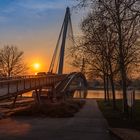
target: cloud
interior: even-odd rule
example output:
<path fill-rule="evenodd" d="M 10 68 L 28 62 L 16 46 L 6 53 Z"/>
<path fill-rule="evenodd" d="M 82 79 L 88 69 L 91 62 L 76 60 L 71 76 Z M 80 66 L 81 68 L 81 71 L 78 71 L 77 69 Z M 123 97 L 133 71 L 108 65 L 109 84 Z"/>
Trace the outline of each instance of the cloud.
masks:
<path fill-rule="evenodd" d="M 66 6 L 65 5 L 64 0 L 63 2 L 61 1 L 60 3 L 60 0 L 56 1 L 42 0 L 27 0 L 29 1 L 26 0 L 24 1 L 18 1 L 17 6 L 19 6 L 23 8 L 25 8 L 29 10 L 39 10 L 40 11 L 47 10 L 62 9 Z"/>
<path fill-rule="evenodd" d="M 50 27 L 55 26 L 56 22 L 59 23 L 63 18 L 65 11 L 66 6 L 69 5 L 73 1 L 71 0 L 4 0 L 0 0 L 0 29 L 7 30 L 7 27 L 11 30 L 25 31 L 38 30 L 44 27 L 49 29 Z"/>
<path fill-rule="evenodd" d="M 49 10 L 49 11 L 58 10 L 64 9 L 66 6 L 66 0 L 8 0 L 2 1 L 0 0 L 0 22 L 2 21 L 6 21 L 8 18 L 12 20 L 13 19 L 22 17 L 24 18 L 29 17 L 33 17 L 37 16 L 40 17 L 45 15 L 46 17 L 46 11 Z"/>
<path fill-rule="evenodd" d="M 6 16 L 10 18 L 13 17 L 14 19 L 17 18 L 30 18 L 28 19 L 40 18 L 48 16 L 48 12 L 53 11 L 64 10 L 67 4 L 67 0 L 13 0 L 12 2 L 8 3 L 9 4 L 5 7 L 1 7 L 0 5 L 1 9 L 1 11 L 4 17 L 5 16 Z"/>

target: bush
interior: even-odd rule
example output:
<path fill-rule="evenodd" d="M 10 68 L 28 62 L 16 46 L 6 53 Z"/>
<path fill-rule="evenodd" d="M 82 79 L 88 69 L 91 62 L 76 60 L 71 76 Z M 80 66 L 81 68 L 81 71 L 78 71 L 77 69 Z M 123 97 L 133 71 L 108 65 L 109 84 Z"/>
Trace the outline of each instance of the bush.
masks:
<path fill-rule="evenodd" d="M 32 104 L 28 107 L 24 109 L 20 110 L 17 111 L 12 114 L 12 115 L 17 116 L 39 116 L 54 117 L 58 118 L 65 117 L 73 117 L 75 113 L 79 111 L 80 107 L 81 109 L 85 103 L 85 101 L 81 100 L 66 100 L 65 102 L 55 103 L 44 103 L 39 105 L 37 104 Z"/>

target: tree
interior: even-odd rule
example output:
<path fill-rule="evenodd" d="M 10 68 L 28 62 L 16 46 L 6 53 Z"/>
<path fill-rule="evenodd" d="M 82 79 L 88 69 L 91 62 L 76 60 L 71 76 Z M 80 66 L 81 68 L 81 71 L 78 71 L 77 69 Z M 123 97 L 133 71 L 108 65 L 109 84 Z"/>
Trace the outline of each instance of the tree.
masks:
<path fill-rule="evenodd" d="M 104 9 L 106 11 L 106 15 L 103 17 L 109 20 L 108 21 L 114 28 L 114 32 L 116 33 L 117 37 L 117 45 L 116 45 L 118 48 L 118 57 L 120 72 L 122 84 L 123 96 L 123 102 L 124 112 L 126 113 L 128 112 L 127 99 L 126 91 L 127 89 L 127 70 L 128 70 L 130 65 L 133 64 L 134 60 L 136 57 L 137 56 L 136 53 L 135 43 L 138 38 L 137 31 L 139 27 L 139 18 L 140 4 L 138 0 L 100 0 L 99 3 L 100 7 Z"/>
<path fill-rule="evenodd" d="M 18 75 L 22 74 L 26 72 L 27 68 L 26 64 L 23 61 L 23 51 L 19 51 L 17 47 L 13 46 L 4 46 L 0 51 L 0 72 L 1 76 L 9 77 Z"/>
<path fill-rule="evenodd" d="M 125 113 L 129 112 L 128 111 L 127 100 L 126 94 L 127 86 L 128 73 L 132 69 L 130 69 L 133 65 L 138 63 L 138 59 L 139 55 L 138 53 L 139 49 L 135 44 L 138 39 L 139 35 L 138 36 L 138 31 L 140 27 L 140 1 L 138 0 L 77 0 L 80 1 L 80 2 L 78 6 L 82 7 L 91 5 L 90 6 L 93 10 L 94 11 L 91 16 L 95 18 L 102 16 L 102 18 L 100 18 L 103 22 L 105 26 L 107 34 L 108 37 L 109 33 L 113 33 L 113 38 L 115 35 L 115 43 L 113 48 L 115 48 L 114 54 L 115 56 L 116 61 L 119 65 L 118 64 L 119 74 L 120 78 L 121 78 L 123 94 L 123 108 Z M 107 54 L 108 53 L 104 53 L 107 59 L 107 64 L 112 64 L 109 62 L 111 56 L 105 54 Z M 90 31 L 88 27 L 85 28 L 87 32 L 92 33 L 92 32 L 95 27 L 94 25 L 93 28 L 90 28 Z M 99 38 L 104 39 L 104 34 L 100 34 Z M 97 15 L 97 13 L 101 10 L 102 14 L 101 13 Z M 90 39 L 94 40 L 95 36 L 94 36 Z M 106 49 L 104 50 L 108 50 L 108 47 L 103 47 Z M 106 42 L 101 47 L 105 46 Z M 109 65 L 111 71 L 112 68 L 110 66 L 112 65 Z M 114 78 L 111 75 L 110 79 Z M 101 43 L 102 41 L 103 40 L 98 41 Z M 95 12 L 97 16 L 93 16 L 95 15 Z M 104 51 L 104 52 L 108 52 L 109 51 Z M 90 23 L 92 23 L 93 19 Z M 98 32 L 97 33 L 94 32 L 96 35 Z M 90 36 L 86 36 L 86 38 L 88 37 Z M 108 42 L 106 38 L 105 40 Z M 95 21 L 94 24 L 96 23 Z"/>
<path fill-rule="evenodd" d="M 105 101 L 108 100 L 109 102 L 109 79 L 111 84 L 113 97 L 113 106 L 114 110 L 116 108 L 115 99 L 114 77 L 114 74 L 116 70 L 116 64 L 114 60 L 115 43 L 115 36 L 111 28 L 108 27 L 108 25 L 107 20 L 104 20 L 102 16 L 104 13 L 105 12 L 99 9 L 95 11 L 93 10 L 91 11 L 83 21 L 81 25 L 81 28 L 84 34 L 79 44 L 81 44 L 75 48 L 74 49 L 75 53 L 79 55 L 80 57 L 78 58 L 82 58 L 82 55 L 85 55 L 83 56 L 86 60 L 87 63 L 88 61 L 88 66 L 86 66 L 87 76 L 92 77 L 98 76 L 99 77 L 104 80 L 104 85 Z M 77 62 L 78 60 L 77 58 L 76 60 L 76 64 L 80 64 Z M 79 53 L 76 52 L 78 51 Z"/>

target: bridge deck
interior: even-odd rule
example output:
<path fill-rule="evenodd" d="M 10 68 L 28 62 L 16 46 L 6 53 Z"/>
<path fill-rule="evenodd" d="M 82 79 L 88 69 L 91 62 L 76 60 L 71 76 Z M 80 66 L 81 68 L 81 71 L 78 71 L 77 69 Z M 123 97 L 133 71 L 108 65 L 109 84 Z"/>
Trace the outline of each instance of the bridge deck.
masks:
<path fill-rule="evenodd" d="M 6 80 L 0 81 L 0 100 L 12 97 L 16 95 L 22 94 L 29 91 L 41 88 L 47 86 L 53 86 L 60 81 L 66 76 L 64 75 L 49 75 L 45 76 L 31 76 L 22 78 L 18 78 L 10 80 Z"/>

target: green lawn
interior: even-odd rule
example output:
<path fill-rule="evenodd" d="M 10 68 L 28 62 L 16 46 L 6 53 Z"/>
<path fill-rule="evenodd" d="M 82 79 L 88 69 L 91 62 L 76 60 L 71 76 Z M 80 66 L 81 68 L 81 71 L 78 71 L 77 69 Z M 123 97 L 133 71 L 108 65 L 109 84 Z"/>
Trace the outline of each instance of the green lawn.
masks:
<path fill-rule="evenodd" d="M 107 120 L 109 124 L 111 127 L 122 128 L 135 128 L 140 130 L 140 100 L 136 100 L 135 105 L 135 109 L 133 113 L 132 120 L 131 117 L 127 118 L 123 116 L 122 109 L 122 100 L 117 100 L 116 102 L 117 106 L 117 110 L 113 110 L 111 106 L 106 103 L 102 100 L 98 100 L 97 102 L 98 102 L 99 107 L 102 112 L 104 116 Z"/>

